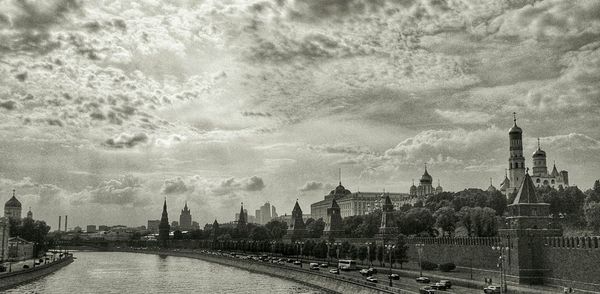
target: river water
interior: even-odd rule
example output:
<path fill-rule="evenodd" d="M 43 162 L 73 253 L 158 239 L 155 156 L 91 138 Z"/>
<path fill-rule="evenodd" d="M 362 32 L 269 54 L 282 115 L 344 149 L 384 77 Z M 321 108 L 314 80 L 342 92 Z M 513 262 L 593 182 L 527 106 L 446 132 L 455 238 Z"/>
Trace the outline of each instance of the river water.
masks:
<path fill-rule="evenodd" d="M 132 253 L 104 252 L 75 252 L 76 261 L 52 274 L 30 283 L 0 293 L 47 293 L 51 294 L 82 293 L 123 293 L 127 294 L 142 293 L 287 293 L 321 293 L 307 286 L 286 280 L 195 259 L 179 257 Z"/>

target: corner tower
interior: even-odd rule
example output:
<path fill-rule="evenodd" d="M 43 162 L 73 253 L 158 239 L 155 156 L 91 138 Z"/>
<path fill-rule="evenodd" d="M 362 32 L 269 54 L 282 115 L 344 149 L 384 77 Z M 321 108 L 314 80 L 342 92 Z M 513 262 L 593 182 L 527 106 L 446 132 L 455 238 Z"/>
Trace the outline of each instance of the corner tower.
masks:
<path fill-rule="evenodd" d="M 519 189 L 524 179 L 525 173 L 525 159 L 523 156 L 522 133 L 522 129 L 516 125 L 516 113 L 513 113 L 513 119 L 514 123 L 513 127 L 509 129 L 509 154 L 510 152 L 509 161 L 509 187 L 507 190 L 507 197 L 514 192 Z"/>

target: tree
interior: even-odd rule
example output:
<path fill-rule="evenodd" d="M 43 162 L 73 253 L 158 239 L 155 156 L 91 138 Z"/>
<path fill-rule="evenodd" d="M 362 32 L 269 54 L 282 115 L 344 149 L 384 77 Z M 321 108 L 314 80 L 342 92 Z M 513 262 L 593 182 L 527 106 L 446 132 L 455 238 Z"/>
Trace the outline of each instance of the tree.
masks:
<path fill-rule="evenodd" d="M 402 268 L 403 263 L 407 261 L 408 259 L 408 246 L 406 240 L 406 236 L 405 236 L 401 234 L 396 238 L 395 248 L 393 252 L 393 258 L 394 262 L 399 262 L 400 264 L 400 268 Z"/>
<path fill-rule="evenodd" d="M 265 224 L 265 228 L 269 231 L 270 235 L 275 239 L 280 239 L 286 234 L 287 230 L 288 227 L 286 222 L 284 222 L 276 220 L 272 220 Z"/>
<path fill-rule="evenodd" d="M 456 213 L 452 207 L 447 206 L 440 208 L 435 212 L 433 216 L 436 220 L 436 226 L 442 229 L 442 235 L 447 232 L 451 236 L 455 229 L 457 220 Z"/>
<path fill-rule="evenodd" d="M 360 246 L 358 249 L 357 259 L 358 258 L 362 263 L 367 258 L 368 250 L 366 246 Z"/>
<path fill-rule="evenodd" d="M 414 235 L 424 233 L 431 235 L 435 221 L 432 214 L 430 210 L 426 208 L 414 208 L 405 213 L 398 221 L 397 219 L 397 224 L 401 233 L 407 235 Z"/>
<path fill-rule="evenodd" d="M 585 192 L 586 196 L 586 201 L 587 203 L 592 202 L 600 202 L 600 180 L 596 180 L 594 183 L 593 188 Z"/>
<path fill-rule="evenodd" d="M 270 239 L 271 236 L 269 230 L 263 226 L 258 226 L 254 228 L 253 228 L 249 235 L 249 238 L 255 241 L 261 241 Z"/>
<path fill-rule="evenodd" d="M 471 221 L 473 228 L 473 234 L 478 237 L 489 237 L 497 235 L 498 228 L 496 216 L 496 212 L 492 209 L 488 207 L 480 208 L 482 207 L 477 207 L 470 209 L 470 215 Z"/>
<path fill-rule="evenodd" d="M 471 212 L 472 208 L 467 206 L 463 207 L 462 207 L 458 214 L 458 217 L 462 225 L 466 230 L 469 237 L 471 237 L 473 233 L 473 225 L 471 217 Z"/>
<path fill-rule="evenodd" d="M 308 234 L 310 238 L 320 238 L 322 235 L 323 231 L 325 227 L 325 223 L 322 218 L 317 219 L 319 220 L 315 220 L 309 223 L 308 220 L 306 227 Z"/>
<path fill-rule="evenodd" d="M 588 226 L 596 233 L 600 232 L 600 202 L 589 202 L 585 207 L 585 216 Z"/>
<path fill-rule="evenodd" d="M 183 238 L 183 233 L 179 230 L 175 230 L 173 233 L 173 239 L 178 240 L 184 239 Z"/>

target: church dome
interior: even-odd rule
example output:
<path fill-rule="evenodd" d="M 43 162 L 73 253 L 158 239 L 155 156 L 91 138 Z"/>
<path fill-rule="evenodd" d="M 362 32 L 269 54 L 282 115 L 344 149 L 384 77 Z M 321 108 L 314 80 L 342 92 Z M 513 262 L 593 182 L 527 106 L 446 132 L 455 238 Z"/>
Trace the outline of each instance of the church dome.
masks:
<path fill-rule="evenodd" d="M 533 157 L 546 157 L 546 152 L 538 148 L 533 154 Z"/>
<path fill-rule="evenodd" d="M 22 205 L 18 199 L 13 195 L 5 204 L 5 208 L 9 207 L 12 208 L 21 208 L 22 206 Z"/>
<path fill-rule="evenodd" d="M 518 133 L 522 133 L 522 129 L 516 125 L 516 122 L 509 130 L 509 134 Z"/>
<path fill-rule="evenodd" d="M 432 178 L 428 173 L 427 169 L 425 169 L 425 171 L 420 180 L 421 183 L 426 182 L 430 183 L 432 182 Z"/>

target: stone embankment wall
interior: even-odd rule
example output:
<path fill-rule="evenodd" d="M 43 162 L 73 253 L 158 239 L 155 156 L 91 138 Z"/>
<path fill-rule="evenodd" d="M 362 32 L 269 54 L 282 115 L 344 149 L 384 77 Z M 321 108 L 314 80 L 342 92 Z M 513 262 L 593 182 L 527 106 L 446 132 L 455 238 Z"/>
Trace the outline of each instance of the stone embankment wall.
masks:
<path fill-rule="evenodd" d="M 309 270 L 282 265 L 272 264 L 267 264 L 259 262 L 204 254 L 169 251 L 134 251 L 132 252 L 161 254 L 191 258 L 199 259 L 224 265 L 231 266 L 255 272 L 290 280 L 315 287 L 330 293 L 343 293 L 364 294 L 387 293 L 415 293 L 408 291 L 400 290 L 396 288 L 393 289 L 383 285 L 375 285 L 365 281 L 360 281 L 342 276 L 338 276 Z"/>
<path fill-rule="evenodd" d="M 418 252 L 416 244 L 423 244 L 422 259 L 440 264 L 451 262 L 458 266 L 480 269 L 493 270 L 497 270 L 497 266 L 499 253 L 494 251 L 491 247 L 500 244 L 500 238 L 490 237 L 492 238 L 409 238 L 407 241 L 409 248 L 407 254 L 412 260 L 418 259 Z"/>
<path fill-rule="evenodd" d="M 24 270 L 14 272 L 10 273 L 0 273 L 0 291 L 12 288 L 20 284 L 27 283 L 52 273 L 73 262 L 73 256 L 69 256 L 57 261 L 51 263 Z"/>

